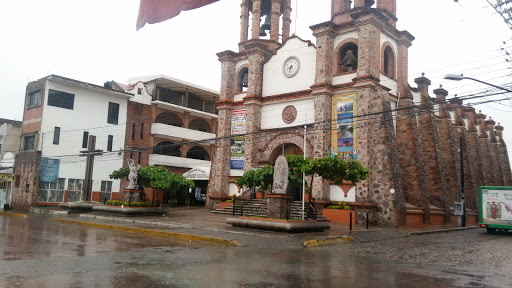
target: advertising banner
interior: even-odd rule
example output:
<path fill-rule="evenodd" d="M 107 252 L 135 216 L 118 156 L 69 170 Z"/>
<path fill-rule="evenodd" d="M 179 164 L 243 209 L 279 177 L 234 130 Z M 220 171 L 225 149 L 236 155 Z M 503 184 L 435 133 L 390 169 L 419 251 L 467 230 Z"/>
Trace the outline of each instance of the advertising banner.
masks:
<path fill-rule="evenodd" d="M 482 189 L 482 197 L 481 201 L 482 205 L 482 214 L 483 222 L 491 224 L 501 224 L 512 225 L 512 188 L 509 190 L 500 189 L 500 190 L 489 188 L 491 189 Z"/>
<path fill-rule="evenodd" d="M 58 159 L 42 158 L 41 162 L 40 181 L 41 182 L 55 183 L 58 182 L 60 160 Z"/>
<path fill-rule="evenodd" d="M 334 96 L 332 105 L 333 125 L 332 142 L 333 152 L 343 159 L 357 159 L 356 150 L 356 122 L 355 116 L 357 111 L 356 106 L 356 94 L 349 94 L 351 95 Z"/>
<path fill-rule="evenodd" d="M 231 125 L 231 136 L 232 134 L 231 143 L 231 169 L 244 170 L 245 141 L 246 125 L 246 110 L 235 110 L 232 112 Z M 241 136 L 235 136 L 239 134 Z"/>

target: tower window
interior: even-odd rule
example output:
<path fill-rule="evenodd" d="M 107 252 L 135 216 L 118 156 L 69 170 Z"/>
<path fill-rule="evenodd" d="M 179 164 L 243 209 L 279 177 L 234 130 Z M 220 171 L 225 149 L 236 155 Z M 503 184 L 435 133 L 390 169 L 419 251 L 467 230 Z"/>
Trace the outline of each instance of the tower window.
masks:
<path fill-rule="evenodd" d="M 238 79 L 238 92 L 243 92 L 247 91 L 248 85 L 248 77 L 249 73 L 248 72 L 248 68 L 244 68 L 239 72 Z"/>
<path fill-rule="evenodd" d="M 387 76 L 393 79 L 395 78 L 395 58 L 394 53 L 390 46 L 386 46 L 384 50 L 383 57 L 383 67 L 382 72 Z"/>

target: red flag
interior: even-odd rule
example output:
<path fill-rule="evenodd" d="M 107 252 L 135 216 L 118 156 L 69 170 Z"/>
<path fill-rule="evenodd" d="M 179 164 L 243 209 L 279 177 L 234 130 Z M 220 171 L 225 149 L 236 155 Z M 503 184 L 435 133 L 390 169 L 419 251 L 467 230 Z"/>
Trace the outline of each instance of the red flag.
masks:
<path fill-rule="evenodd" d="M 166 20 L 170 19 L 178 15 L 183 11 L 195 9 L 200 7 L 205 6 L 218 1 L 219 0 L 141 0 L 140 2 L 139 13 L 136 26 L 137 30 L 141 28 L 146 24 L 152 24 L 162 22 Z"/>

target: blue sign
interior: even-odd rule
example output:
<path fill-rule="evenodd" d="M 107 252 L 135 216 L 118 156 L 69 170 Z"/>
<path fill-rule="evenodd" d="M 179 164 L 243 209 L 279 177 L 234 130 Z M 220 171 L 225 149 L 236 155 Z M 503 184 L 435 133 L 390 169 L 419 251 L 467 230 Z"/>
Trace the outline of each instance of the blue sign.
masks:
<path fill-rule="evenodd" d="M 58 182 L 60 160 L 58 159 L 42 158 L 41 165 L 40 178 L 40 182 L 46 182 L 53 183 Z"/>

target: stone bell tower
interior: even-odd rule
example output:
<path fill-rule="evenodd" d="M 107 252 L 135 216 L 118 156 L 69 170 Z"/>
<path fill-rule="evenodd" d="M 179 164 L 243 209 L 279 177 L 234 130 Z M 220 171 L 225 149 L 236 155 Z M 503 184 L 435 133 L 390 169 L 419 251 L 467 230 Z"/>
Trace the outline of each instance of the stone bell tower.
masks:
<path fill-rule="evenodd" d="M 217 107 L 219 113 L 218 132 L 215 150 L 208 189 L 207 208 L 217 208 L 219 202 L 229 198 L 229 186 L 233 179 L 231 157 L 231 149 L 232 119 L 233 111 L 240 109 L 244 111 L 245 118 L 244 133 L 251 134 L 261 130 L 261 117 L 263 74 L 263 65 L 280 46 L 290 37 L 291 13 L 291 0 L 241 0 L 240 33 L 239 52 L 225 51 L 217 54 L 221 63 L 222 72 L 220 97 Z M 245 137 L 245 153 L 242 171 L 258 167 L 257 152 L 257 136 L 253 134 Z"/>
<path fill-rule="evenodd" d="M 348 143 L 353 140 L 353 154 L 344 152 L 344 157 L 355 158 L 371 170 L 369 179 L 356 185 L 356 202 L 371 202 L 377 204 L 378 211 L 371 221 L 386 225 L 396 226 L 405 224 L 405 203 L 400 165 L 415 163 L 414 134 L 410 128 L 414 125 L 414 118 L 406 113 L 401 118 L 392 112 L 396 107 L 413 106 L 413 98 L 407 81 L 408 49 L 415 38 L 406 31 L 396 30 L 396 0 L 331 0 L 331 20 L 311 27 L 313 34 L 317 39 L 316 82 L 312 87 L 312 94 L 315 98 L 315 123 L 325 123 L 331 120 L 335 123 L 339 124 L 335 114 L 344 115 L 334 108 L 336 101 L 354 102 L 353 121 L 354 139 L 342 139 L 346 136 L 335 135 L 339 127 L 318 134 L 314 141 L 315 157 L 326 157 L 330 151 L 347 151 L 339 142 Z M 313 198 L 324 200 L 329 199 L 328 183 L 321 184 L 323 179 L 315 179 L 313 187 Z M 400 146 L 412 144 L 410 151 Z M 415 167 L 411 173 L 419 174 L 419 167 Z M 402 159 L 399 152 L 411 154 Z M 321 129 L 321 124 L 315 124 L 317 130 Z M 395 136 L 399 133 L 404 134 L 399 138 Z"/>

